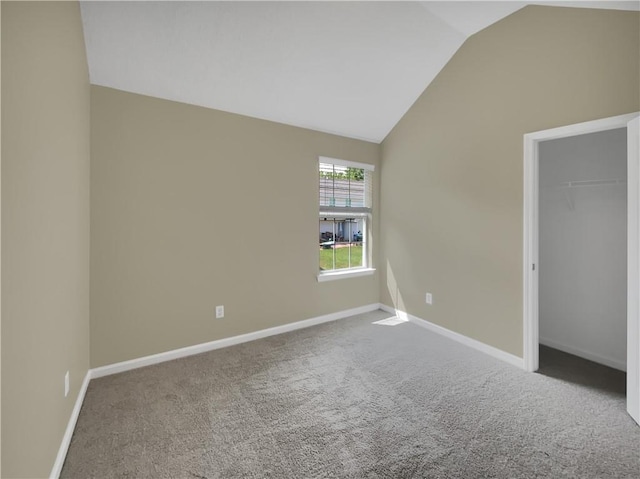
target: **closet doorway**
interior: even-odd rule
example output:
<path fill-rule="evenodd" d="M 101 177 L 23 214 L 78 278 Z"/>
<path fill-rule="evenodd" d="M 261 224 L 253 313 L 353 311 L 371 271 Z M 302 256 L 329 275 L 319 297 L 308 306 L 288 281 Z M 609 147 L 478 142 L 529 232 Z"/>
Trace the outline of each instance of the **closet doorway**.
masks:
<path fill-rule="evenodd" d="M 525 135 L 524 182 L 524 356 L 525 370 L 534 371 L 538 370 L 540 344 L 626 372 L 627 409 L 637 423 L 640 418 L 640 334 L 638 312 L 638 278 L 640 274 L 638 220 L 640 209 L 638 194 L 640 187 L 638 148 L 639 119 L 635 113 Z"/>

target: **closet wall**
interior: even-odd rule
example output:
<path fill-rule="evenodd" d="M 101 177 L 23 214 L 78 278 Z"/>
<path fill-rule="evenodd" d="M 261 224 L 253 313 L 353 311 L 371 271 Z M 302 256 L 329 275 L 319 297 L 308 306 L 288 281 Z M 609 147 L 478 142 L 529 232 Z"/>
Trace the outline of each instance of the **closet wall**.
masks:
<path fill-rule="evenodd" d="M 626 129 L 619 129 L 544 142 L 540 144 L 540 200 L 539 315 L 540 343 L 620 369 L 625 369 L 626 351 Z"/>

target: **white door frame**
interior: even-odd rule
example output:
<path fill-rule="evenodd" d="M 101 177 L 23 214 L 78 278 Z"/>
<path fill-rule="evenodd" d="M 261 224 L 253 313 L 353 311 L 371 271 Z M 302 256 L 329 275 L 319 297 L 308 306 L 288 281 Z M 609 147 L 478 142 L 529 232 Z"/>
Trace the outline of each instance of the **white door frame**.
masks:
<path fill-rule="evenodd" d="M 549 140 L 627 127 L 628 122 L 637 117 L 639 112 L 581 123 L 524 134 L 524 208 L 523 251 L 523 361 L 525 370 L 531 372 L 536 371 L 539 366 L 539 322 L 538 299 L 538 274 L 539 203 L 539 142 Z M 639 264 L 629 264 L 630 258 L 638 258 L 640 247 L 636 231 L 635 241 L 628 240 L 628 271 L 635 272 L 637 278 Z M 628 198 L 637 198 L 640 187 L 640 180 L 636 175 L 628 178 Z M 637 218 L 640 212 L 640 204 L 629 205 L 629 219 L 633 214 Z M 638 297 L 638 291 L 627 290 L 629 297 Z"/>
<path fill-rule="evenodd" d="M 640 208 L 636 208 L 628 212 L 627 255 L 628 266 L 627 275 L 627 384 L 627 410 L 636 423 L 640 424 L 640 269 Z M 627 135 L 628 179 L 632 179 L 633 187 L 628 189 L 628 204 L 640 205 L 640 118 L 637 117 L 628 124 Z"/>

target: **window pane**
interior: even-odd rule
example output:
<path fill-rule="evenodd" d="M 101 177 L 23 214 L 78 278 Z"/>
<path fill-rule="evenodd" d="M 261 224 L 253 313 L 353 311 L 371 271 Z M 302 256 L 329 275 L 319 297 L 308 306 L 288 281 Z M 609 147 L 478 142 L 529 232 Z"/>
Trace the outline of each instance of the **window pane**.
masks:
<path fill-rule="evenodd" d="M 369 207 L 366 184 L 367 186 L 369 172 L 363 169 L 346 167 L 325 163 L 319 163 L 319 202 L 320 206 L 356 207 Z"/>
<path fill-rule="evenodd" d="M 321 271 L 327 271 L 361 267 L 367 265 L 364 260 L 365 248 L 363 241 L 363 232 L 365 228 L 365 218 L 340 218 L 320 217 L 319 222 L 319 267 Z"/>

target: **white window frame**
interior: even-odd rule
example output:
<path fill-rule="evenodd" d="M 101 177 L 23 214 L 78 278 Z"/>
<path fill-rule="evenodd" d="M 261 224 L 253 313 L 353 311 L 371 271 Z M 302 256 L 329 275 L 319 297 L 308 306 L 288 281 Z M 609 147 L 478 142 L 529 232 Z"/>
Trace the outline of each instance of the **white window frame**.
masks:
<path fill-rule="evenodd" d="M 373 198 L 370 197 L 371 207 L 355 207 L 319 206 L 318 215 L 319 220 L 323 217 L 334 219 L 347 218 L 362 218 L 364 222 L 362 233 L 363 255 L 363 266 L 333 270 L 319 271 L 317 278 L 320 283 L 326 281 L 372 275 L 375 271 L 375 268 L 371 267 L 371 244 L 370 239 L 372 227 L 373 215 Z M 374 165 L 321 156 L 318 157 L 317 168 L 322 163 L 351 168 L 363 169 L 370 173 L 370 193 L 373 197 L 373 181 L 372 174 L 375 169 Z"/>

